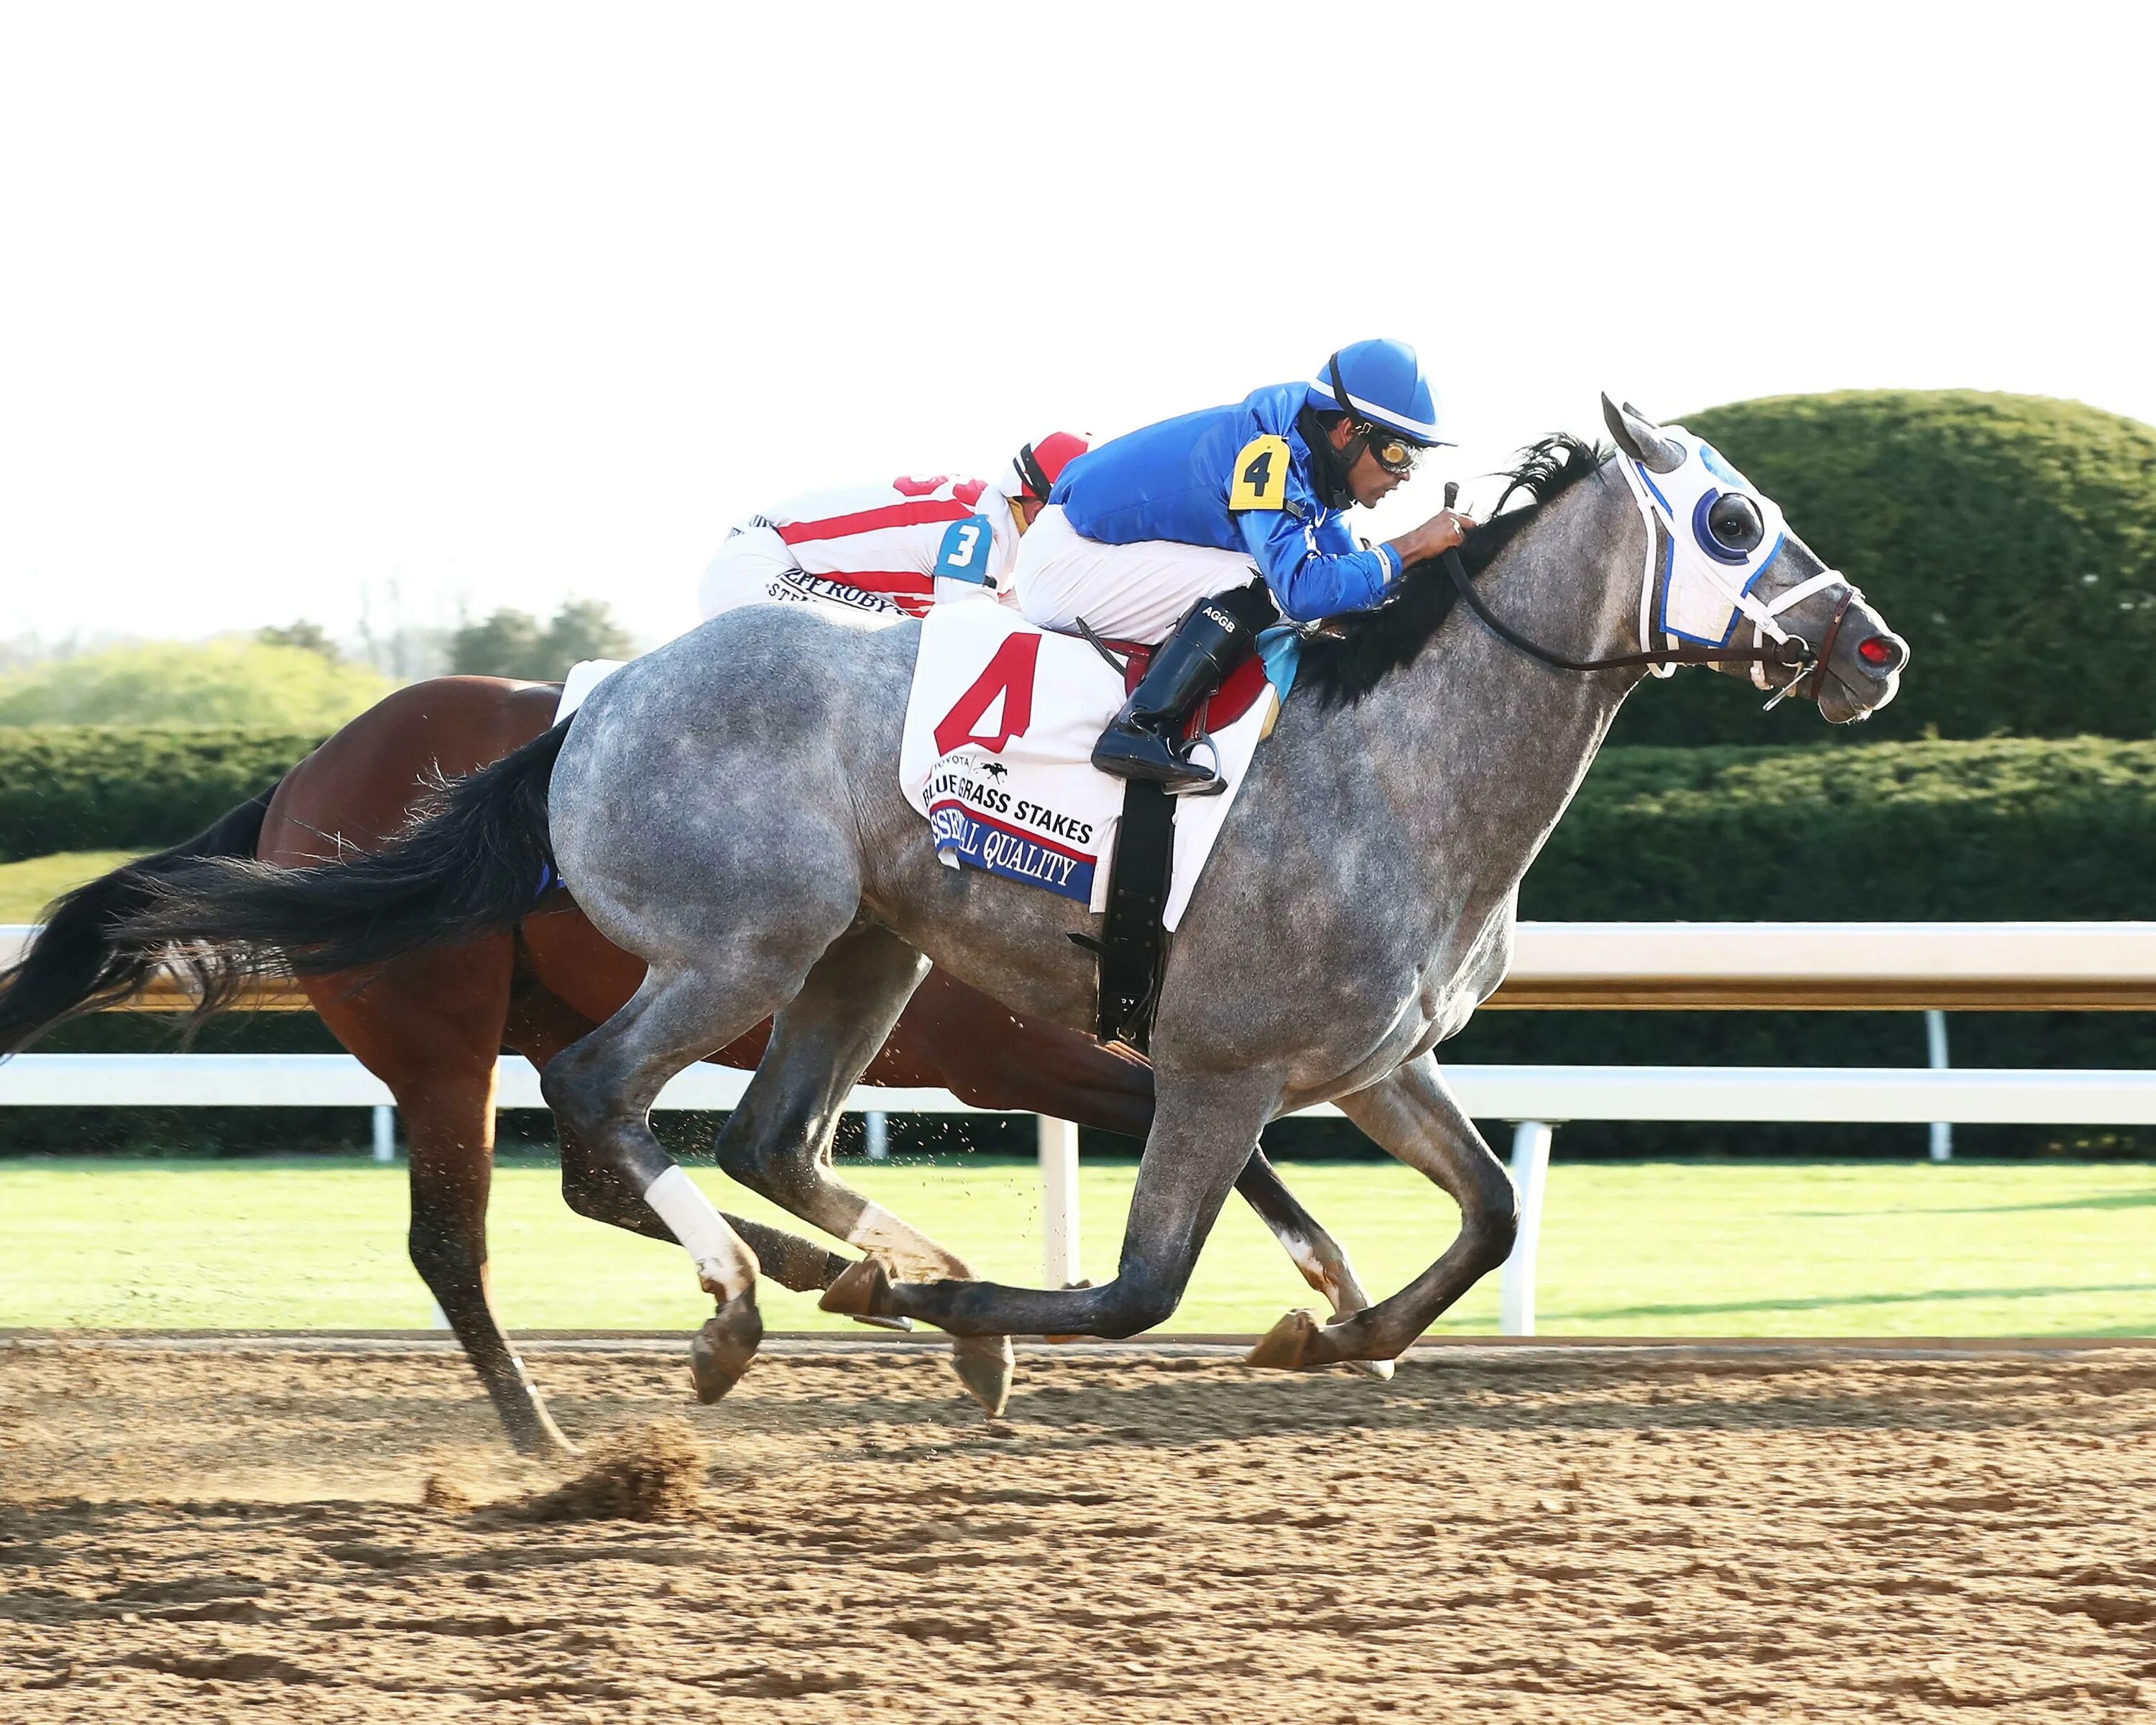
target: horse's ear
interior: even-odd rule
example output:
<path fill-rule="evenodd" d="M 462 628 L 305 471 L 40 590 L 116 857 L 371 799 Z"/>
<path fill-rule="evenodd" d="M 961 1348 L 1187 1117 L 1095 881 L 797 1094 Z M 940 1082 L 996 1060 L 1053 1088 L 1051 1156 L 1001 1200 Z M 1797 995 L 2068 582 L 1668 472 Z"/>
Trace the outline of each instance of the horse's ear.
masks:
<path fill-rule="evenodd" d="M 1659 427 L 1628 403 L 1620 408 L 1604 393 L 1600 398 L 1605 424 L 1620 449 L 1655 472 L 1672 472 L 1684 464 L 1684 450 L 1662 434 Z"/>

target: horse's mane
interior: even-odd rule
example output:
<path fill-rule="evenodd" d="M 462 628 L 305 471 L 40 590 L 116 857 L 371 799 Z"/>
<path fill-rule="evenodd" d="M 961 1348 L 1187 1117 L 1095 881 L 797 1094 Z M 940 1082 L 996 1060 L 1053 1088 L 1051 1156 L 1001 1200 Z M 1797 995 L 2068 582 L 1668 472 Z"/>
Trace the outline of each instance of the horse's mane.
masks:
<path fill-rule="evenodd" d="M 1439 561 L 1432 559 L 1409 567 L 1394 595 L 1378 608 L 1333 619 L 1325 632 L 1305 642 L 1296 678 L 1297 690 L 1306 688 L 1322 706 L 1353 705 L 1368 695 L 1387 675 L 1412 662 L 1431 640 L 1456 602 L 1456 592 Z M 1489 519 L 1476 526 L 1459 549 L 1468 574 L 1478 577 L 1547 505 L 1596 472 L 1611 452 L 1563 433 L 1538 441 L 1522 451 Z M 1504 505 L 1523 493 L 1529 501 L 1508 511 Z"/>

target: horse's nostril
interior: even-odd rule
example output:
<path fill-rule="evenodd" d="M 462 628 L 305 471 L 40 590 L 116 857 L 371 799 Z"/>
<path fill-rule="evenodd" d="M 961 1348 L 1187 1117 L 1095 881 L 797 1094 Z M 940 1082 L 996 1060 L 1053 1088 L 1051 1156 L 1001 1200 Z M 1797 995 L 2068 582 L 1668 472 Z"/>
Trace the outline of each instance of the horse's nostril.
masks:
<path fill-rule="evenodd" d="M 1856 649 L 1858 656 L 1868 668 L 1884 673 L 1891 673 L 1900 669 L 1907 656 L 1906 646 L 1897 638 L 1888 634 L 1875 634 L 1861 641 Z"/>

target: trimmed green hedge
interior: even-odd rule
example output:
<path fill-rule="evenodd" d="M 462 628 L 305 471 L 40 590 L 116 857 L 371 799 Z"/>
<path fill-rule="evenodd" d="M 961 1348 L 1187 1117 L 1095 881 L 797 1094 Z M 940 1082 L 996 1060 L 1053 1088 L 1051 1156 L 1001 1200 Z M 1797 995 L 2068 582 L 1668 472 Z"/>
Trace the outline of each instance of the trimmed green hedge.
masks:
<path fill-rule="evenodd" d="M 1953 920 L 2156 917 L 2156 744 L 2087 737 L 1764 748 L 1606 748 L 1522 886 L 1522 915 L 1538 920 Z"/>
<path fill-rule="evenodd" d="M 1763 748 L 1632 747 L 1606 750 L 1522 886 L 1522 914 L 1539 920 L 1972 920 L 2156 918 L 2156 743 L 2083 737 Z M 1444 1053 L 1449 1060 L 1635 1064 L 1917 1065 L 1926 1058 L 1921 1015 L 1915 1013 L 1502 1012 L 1483 1012 Z M 1959 1066 L 2156 1068 L 2156 1013 L 1953 1014 L 1953 1059 Z M 1922 1128 L 1595 1122 L 1566 1128 L 1565 1154 L 1661 1155 L 1677 1149 L 1922 1154 Z M 1958 1153 L 2148 1154 L 2156 1140 L 2150 1132 L 1958 1127 Z"/>
<path fill-rule="evenodd" d="M 1748 920 L 2156 916 L 2149 863 L 2156 855 L 2156 743 L 2083 738 L 1757 748 L 1607 748 L 1523 886 L 1522 914 L 1543 920 Z M 162 846 L 183 839 L 282 776 L 318 739 L 237 729 L 181 732 L 116 727 L 0 728 L 0 861 L 64 850 Z"/>
<path fill-rule="evenodd" d="M 276 781 L 319 743 L 321 737 L 235 727 L 182 730 L 149 727 L 55 726 L 0 729 L 0 862 L 62 851 L 163 846 L 182 841 Z"/>
<path fill-rule="evenodd" d="M 2156 689 L 2146 670 L 2156 648 L 2156 428 L 2066 400 L 1964 391 L 1891 391 L 1771 398 L 1682 414 L 1681 423 L 1712 442 L 1784 510 L 1793 528 L 1822 558 L 1849 572 L 1913 647 L 1913 660 L 1897 702 L 1842 741 L 1994 736 L 2156 736 Z M 1626 703 L 1614 742 L 1755 744 L 1803 740 L 1817 714 L 1790 705 L 1763 719 L 1756 693 L 1727 677 L 1690 670 Z"/>
<path fill-rule="evenodd" d="M 326 733 L 378 701 L 395 685 L 368 666 L 340 662 L 334 655 L 292 644 L 226 637 L 202 642 L 150 642 L 37 664 L 0 676 L 0 726 L 11 727 L 64 724 L 190 726 L 245 726 Z"/>

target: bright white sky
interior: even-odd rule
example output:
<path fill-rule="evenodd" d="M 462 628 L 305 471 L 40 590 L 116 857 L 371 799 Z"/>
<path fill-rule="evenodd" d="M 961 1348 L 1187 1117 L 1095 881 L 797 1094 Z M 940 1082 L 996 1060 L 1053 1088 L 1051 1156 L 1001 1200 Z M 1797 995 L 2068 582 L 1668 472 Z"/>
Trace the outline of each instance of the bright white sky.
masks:
<path fill-rule="evenodd" d="M 2156 422 L 2156 345 L 2150 331 L 2152 8 L 1761 5 L 1111 5 L 1040 6 L 15 6 L 0 21 L 0 634 L 105 630 L 189 636 L 307 616 L 349 632 L 364 588 L 398 581 L 407 622 L 596 595 L 654 639 L 690 622 L 695 578 L 731 521 L 812 485 L 917 471 L 990 472 L 1022 439 L 1063 425 L 1105 434 L 1300 375 L 1348 339 L 1396 334 L 1421 347 L 1471 476 L 1542 431 L 1594 429 L 1599 388 L 1662 415 L 1763 393 L 1958 385 L 2067 396 Z M 1373 520 L 1380 531 L 1436 509 L 1443 466 Z"/>

